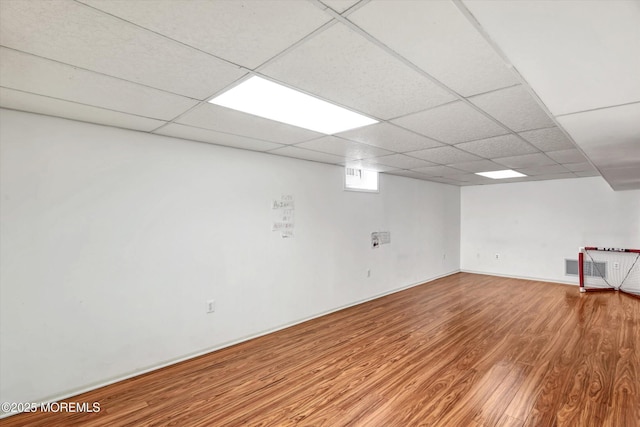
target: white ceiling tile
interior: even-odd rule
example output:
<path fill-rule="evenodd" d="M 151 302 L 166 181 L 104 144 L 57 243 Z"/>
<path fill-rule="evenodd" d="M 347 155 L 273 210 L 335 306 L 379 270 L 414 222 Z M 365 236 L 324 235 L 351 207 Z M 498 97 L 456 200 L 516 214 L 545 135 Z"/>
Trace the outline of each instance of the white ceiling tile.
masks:
<path fill-rule="evenodd" d="M 616 191 L 635 190 L 637 190 L 640 186 L 640 182 L 637 180 L 633 181 L 630 181 L 623 184 L 621 183 L 615 185 L 615 187 L 611 187 Z"/>
<path fill-rule="evenodd" d="M 502 50 L 553 114 L 557 115 L 632 102 L 640 101 L 640 24 L 640 8 L 637 1 L 474 1 L 463 1 L 491 38 Z"/>
<path fill-rule="evenodd" d="M 140 2 L 128 0 L 79 0 L 82 2 L 151 30 L 229 61 L 252 69 L 263 63 L 327 22 L 332 18 L 309 2 L 284 0 L 238 1 L 197 1 L 147 0 Z"/>
<path fill-rule="evenodd" d="M 434 177 L 434 179 L 441 179 L 446 181 L 449 182 L 458 184 L 462 182 L 468 182 L 467 176 L 469 176 L 469 174 L 461 173 L 460 174 L 452 175 L 447 175 L 447 177 L 446 178 L 442 177 Z"/>
<path fill-rule="evenodd" d="M 375 158 L 368 160 L 371 162 L 403 169 L 410 169 L 419 167 L 430 166 L 434 166 L 434 164 L 423 160 L 401 154 L 394 154 L 392 155 Z"/>
<path fill-rule="evenodd" d="M 88 71 L 13 50 L 0 47 L 0 83 L 5 87 L 103 108 L 157 119 L 170 120 L 199 103 L 194 100 L 144 86 Z"/>
<path fill-rule="evenodd" d="M 549 128 L 527 131 L 519 133 L 521 137 L 528 141 L 533 145 L 543 151 L 555 151 L 575 147 L 572 141 L 557 127 L 553 127 Z"/>
<path fill-rule="evenodd" d="M 458 101 L 393 120 L 393 123 L 437 140 L 449 143 L 456 143 L 505 134 L 509 132 L 462 101 Z"/>
<path fill-rule="evenodd" d="M 434 147 L 441 146 L 442 144 L 426 137 L 391 124 L 386 122 L 376 124 L 362 127 L 338 134 L 338 136 L 351 140 L 364 143 L 397 152 L 402 152 L 418 150 Z"/>
<path fill-rule="evenodd" d="M 392 152 L 376 147 L 356 142 L 350 141 L 333 136 L 327 136 L 320 138 L 295 145 L 299 147 L 322 152 L 341 156 L 353 159 L 366 159 L 374 157 L 378 157 L 392 154 Z"/>
<path fill-rule="evenodd" d="M 569 171 L 561 165 L 550 165 L 546 166 L 542 166 L 530 168 L 517 168 L 517 171 L 529 176 L 543 175 L 568 173 Z"/>
<path fill-rule="evenodd" d="M 292 86 L 366 114 L 383 119 L 387 119 L 439 105 L 454 99 L 452 95 L 437 86 L 424 76 L 386 53 L 379 47 L 339 22 L 308 40 L 266 66 L 261 72 L 278 80 L 286 82 Z"/>
<path fill-rule="evenodd" d="M 429 181 L 444 184 L 452 185 L 456 186 L 460 186 L 462 182 L 454 179 L 450 179 L 449 177 L 431 177 L 427 180 Z"/>
<path fill-rule="evenodd" d="M 452 146 L 444 146 L 423 150 L 408 153 L 408 155 L 426 160 L 434 163 L 445 164 L 477 160 L 481 159 L 480 157 L 463 151 Z"/>
<path fill-rule="evenodd" d="M 601 176 L 599 172 L 595 170 L 591 170 L 593 171 L 574 171 L 574 174 L 578 177 L 588 177 Z"/>
<path fill-rule="evenodd" d="M 454 168 L 474 173 L 479 172 L 484 172 L 502 170 L 506 169 L 502 166 L 489 160 L 478 160 L 469 162 L 456 163 L 448 165 Z"/>
<path fill-rule="evenodd" d="M 508 167 L 509 168 L 514 168 L 531 167 L 551 165 L 558 163 L 541 153 L 535 153 L 533 154 L 528 154 L 517 156 L 498 158 L 493 159 L 495 162 Z"/>
<path fill-rule="evenodd" d="M 368 3 L 350 15 L 349 19 L 382 42 L 448 86 L 464 96 L 468 96 L 512 85 L 518 83 L 516 77 L 478 32 L 459 11 L 452 2 L 399 0 L 389 1 L 381 0 Z"/>
<path fill-rule="evenodd" d="M 434 166 L 415 168 L 411 169 L 416 172 L 421 173 L 432 176 L 438 176 L 457 175 L 461 175 L 461 170 L 445 166 L 438 165 Z"/>
<path fill-rule="evenodd" d="M 233 134 L 284 144 L 292 144 L 321 137 L 323 134 L 244 113 L 223 107 L 218 106 L 208 103 L 204 103 L 178 119 L 177 123 Z"/>
<path fill-rule="evenodd" d="M 580 151 L 576 149 L 568 149 L 566 150 L 562 150 L 549 152 L 545 153 L 551 158 L 556 161 L 560 163 L 582 163 L 587 161 Z"/>
<path fill-rule="evenodd" d="M 341 13 L 348 9 L 360 1 L 358 0 L 321 0 L 323 3 L 339 13 Z"/>
<path fill-rule="evenodd" d="M 417 179 L 426 181 L 430 181 L 435 177 L 420 173 L 412 171 L 406 170 L 397 170 L 395 171 L 385 172 L 385 174 L 400 176 Z"/>
<path fill-rule="evenodd" d="M 532 181 L 536 180 L 536 177 L 530 177 L 526 176 L 528 177 L 520 177 L 512 178 L 500 179 L 496 180 L 490 179 L 489 185 L 490 184 L 503 184 L 515 182 L 521 182 Z"/>
<path fill-rule="evenodd" d="M 288 146 L 269 151 L 269 153 L 282 156 L 290 157 L 324 163 L 335 164 L 342 164 L 352 159 L 347 159 L 344 157 L 334 155 L 306 149 L 294 146 Z"/>
<path fill-rule="evenodd" d="M 81 121 L 141 131 L 150 131 L 157 128 L 166 122 L 157 120 L 109 110 L 43 96 L 13 90 L 0 87 L 0 107 L 66 118 Z"/>
<path fill-rule="evenodd" d="M 397 168 L 383 165 L 371 162 L 367 160 L 355 160 L 353 161 L 345 162 L 343 165 L 347 167 L 351 167 L 361 169 L 371 170 L 381 172 L 390 172 L 388 171 L 400 170 Z"/>
<path fill-rule="evenodd" d="M 511 129 L 518 132 L 527 130 L 543 128 L 554 126 L 554 123 L 522 85 L 516 86 L 487 93 L 475 96 L 469 99 L 473 103 Z"/>
<path fill-rule="evenodd" d="M 597 173 L 597 172 L 590 163 L 586 162 L 582 162 L 584 163 L 575 163 L 563 164 L 564 167 L 571 171 L 576 172 L 582 172 L 593 171 Z"/>
<path fill-rule="evenodd" d="M 227 146 L 231 147 L 256 151 L 265 151 L 277 148 L 282 147 L 284 145 L 271 142 L 230 134 L 223 133 L 205 129 L 186 126 L 178 124 L 168 124 L 154 133 L 162 135 L 192 140 Z"/>
<path fill-rule="evenodd" d="M 606 168 L 602 169 L 602 175 L 607 182 L 612 183 L 611 186 L 614 190 L 632 190 L 640 188 L 640 168 L 632 167 L 626 167 Z"/>
<path fill-rule="evenodd" d="M 67 0 L 37 1 L 8 0 L 2 2 L 2 13 L 0 17 L 0 38 L 5 46 L 76 66 L 183 95 L 203 100 L 242 76 L 245 72 L 212 56 L 181 44 L 79 3 Z"/>
<path fill-rule="evenodd" d="M 577 176 L 573 173 L 552 173 L 548 174 L 544 174 L 532 176 L 526 180 L 531 181 L 551 180 L 564 179 L 577 178 Z"/>
<path fill-rule="evenodd" d="M 520 139 L 514 135 L 510 134 L 501 136 L 463 143 L 455 146 L 462 149 L 486 158 L 499 158 L 538 152 L 535 148 Z"/>
<path fill-rule="evenodd" d="M 593 163 L 599 167 L 615 167 L 634 166 L 640 169 L 640 103 L 603 109 L 565 116 L 558 119 L 561 124 L 578 144 Z"/>

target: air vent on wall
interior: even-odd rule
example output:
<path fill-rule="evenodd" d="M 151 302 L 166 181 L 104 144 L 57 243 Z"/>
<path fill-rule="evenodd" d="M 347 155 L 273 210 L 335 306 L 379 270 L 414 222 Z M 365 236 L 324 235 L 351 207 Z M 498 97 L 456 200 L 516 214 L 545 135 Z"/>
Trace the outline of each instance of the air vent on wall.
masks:
<path fill-rule="evenodd" d="M 594 262 L 585 260 L 584 265 L 584 275 L 586 276 L 606 278 L 607 276 L 607 262 Z M 579 270 L 578 261 L 574 259 L 565 259 L 565 275 L 572 275 L 579 276 Z"/>

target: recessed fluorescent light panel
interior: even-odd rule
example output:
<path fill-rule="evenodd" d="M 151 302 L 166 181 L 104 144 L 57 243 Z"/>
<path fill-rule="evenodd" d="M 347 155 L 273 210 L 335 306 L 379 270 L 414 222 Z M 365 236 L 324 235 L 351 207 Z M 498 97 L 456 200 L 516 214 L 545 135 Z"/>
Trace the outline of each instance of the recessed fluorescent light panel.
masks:
<path fill-rule="evenodd" d="M 481 172 L 475 174 L 494 179 L 502 179 L 509 178 L 522 177 L 527 176 L 523 174 L 512 170 L 499 170 L 501 171 Z"/>
<path fill-rule="evenodd" d="M 262 78 L 254 76 L 209 101 L 210 103 L 269 119 L 326 134 L 332 134 L 376 123 L 378 121 L 314 97 Z"/>

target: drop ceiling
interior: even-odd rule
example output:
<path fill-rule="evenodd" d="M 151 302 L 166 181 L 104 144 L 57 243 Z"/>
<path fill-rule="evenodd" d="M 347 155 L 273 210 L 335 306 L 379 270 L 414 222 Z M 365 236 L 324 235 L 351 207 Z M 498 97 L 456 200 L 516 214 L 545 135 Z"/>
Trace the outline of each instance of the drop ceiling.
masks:
<path fill-rule="evenodd" d="M 602 176 L 615 190 L 640 189 L 640 4 L 636 1 L 441 1 L 263 0 L 259 1 L 1 0 L 0 5 L 0 107 L 337 165 L 354 165 L 396 175 L 461 186 L 508 182 Z M 374 118 L 380 123 L 328 136 L 213 105 L 206 101 L 254 75 L 264 77 Z M 496 181 L 474 173 L 511 168 L 529 176 Z"/>

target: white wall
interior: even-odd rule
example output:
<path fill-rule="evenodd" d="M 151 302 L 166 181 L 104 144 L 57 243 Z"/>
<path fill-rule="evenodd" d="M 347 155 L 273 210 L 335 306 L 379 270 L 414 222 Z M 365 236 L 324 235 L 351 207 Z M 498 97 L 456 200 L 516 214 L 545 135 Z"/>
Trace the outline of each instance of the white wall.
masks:
<path fill-rule="evenodd" d="M 614 192 L 601 177 L 464 187 L 461 190 L 461 270 L 466 271 L 520 277 L 578 284 L 577 276 L 564 276 L 564 258 L 576 259 L 579 246 L 632 247 L 640 246 L 640 190 Z M 495 253 L 500 253 L 500 259 L 495 259 Z"/>
<path fill-rule="evenodd" d="M 392 176 L 381 176 L 381 194 L 343 192 L 342 168 L 337 167 L 1 109 L 0 120 L 1 165 L 0 316 L 0 401 L 28 402 L 63 396 L 177 359 L 243 339 L 385 293 L 459 270 L 460 190 L 455 187 Z M 295 239 L 283 239 L 271 231 L 271 202 L 285 194 L 295 195 Z M 370 249 L 371 231 L 391 231 L 391 244 Z M 215 314 L 205 314 L 205 300 L 213 298 L 218 302 Z"/>

